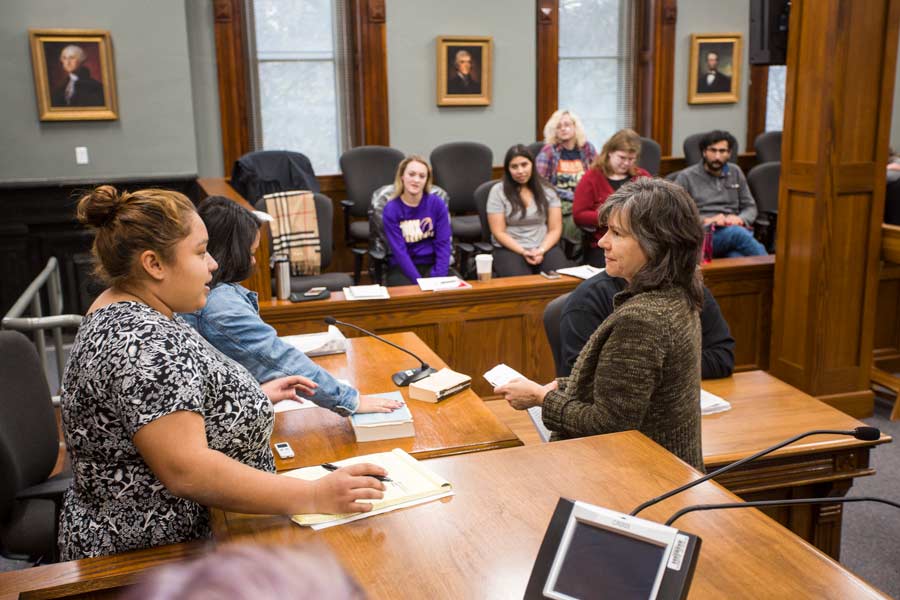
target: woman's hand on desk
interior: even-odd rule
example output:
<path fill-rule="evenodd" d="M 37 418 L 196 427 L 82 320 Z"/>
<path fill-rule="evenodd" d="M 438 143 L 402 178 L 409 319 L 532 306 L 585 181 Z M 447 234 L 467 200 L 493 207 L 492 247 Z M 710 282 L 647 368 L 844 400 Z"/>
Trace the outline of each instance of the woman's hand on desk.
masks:
<path fill-rule="evenodd" d="M 297 394 L 298 393 L 308 396 L 312 395 L 318 386 L 313 380 L 298 375 L 275 379 L 261 384 L 261 388 L 273 404 L 285 399 L 300 400 Z"/>
<path fill-rule="evenodd" d="M 390 413 L 404 405 L 398 401 L 381 397 L 361 395 L 359 395 L 359 403 L 355 413 Z"/>
<path fill-rule="evenodd" d="M 372 508 L 372 503 L 358 501 L 364 499 L 381 499 L 386 485 L 370 475 L 388 476 L 387 470 L 370 463 L 360 463 L 341 468 L 319 479 L 314 482 L 314 513 L 337 514 L 352 512 L 369 512 Z"/>
<path fill-rule="evenodd" d="M 495 393 L 502 394 L 512 407 L 517 410 L 524 410 L 536 406 L 541 406 L 547 393 L 557 389 L 557 382 L 554 380 L 543 386 L 535 382 L 525 378 L 518 378 L 494 389 Z"/>

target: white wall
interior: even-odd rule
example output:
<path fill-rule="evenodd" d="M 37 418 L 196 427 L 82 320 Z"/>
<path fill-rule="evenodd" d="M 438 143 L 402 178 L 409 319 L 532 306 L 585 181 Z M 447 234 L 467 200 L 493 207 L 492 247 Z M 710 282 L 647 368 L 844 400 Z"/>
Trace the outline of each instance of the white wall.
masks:
<path fill-rule="evenodd" d="M 692 0 L 679 2 L 676 29 L 675 70 L 673 113 L 672 156 L 683 156 L 682 146 L 684 138 L 694 133 L 717 129 L 728 130 L 738 139 L 740 152 L 747 151 L 747 103 L 749 71 L 747 48 L 749 37 L 749 6 L 747 0 Z M 690 60 L 690 34 L 727 33 L 740 32 L 743 37 L 739 98 L 737 103 L 725 104 L 689 105 L 687 101 Z"/>
<path fill-rule="evenodd" d="M 477 141 L 492 147 L 495 165 L 501 163 L 507 149 L 513 143 L 533 143 L 535 134 L 536 29 L 534 0 L 456 0 L 449 2 L 438 0 L 386 0 L 390 144 L 406 153 L 418 153 L 427 157 L 436 146 L 450 141 Z M 493 36 L 494 47 L 492 105 L 485 107 L 437 107 L 436 102 L 436 37 L 440 35 Z"/>
<path fill-rule="evenodd" d="M 80 0 L 76 3 L 53 0 L 29 0 L 25 2 L 4 2 L 0 11 L 0 78 L 4 83 L 0 101 L 0 182 L 13 183 L 17 182 L 183 175 L 197 173 L 197 160 L 184 0 L 156 0 L 152 2 L 113 0 Z M 115 121 L 39 122 L 32 72 L 28 28 L 82 28 L 103 29 L 111 31 L 118 96 L 119 119 Z M 91 164 L 80 166 L 75 163 L 75 146 L 87 146 Z"/>

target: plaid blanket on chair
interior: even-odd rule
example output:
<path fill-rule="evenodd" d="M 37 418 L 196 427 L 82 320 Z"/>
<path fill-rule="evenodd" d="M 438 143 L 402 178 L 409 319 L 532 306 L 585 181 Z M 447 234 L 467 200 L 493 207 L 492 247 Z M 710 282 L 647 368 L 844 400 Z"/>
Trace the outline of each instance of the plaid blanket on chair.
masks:
<path fill-rule="evenodd" d="M 273 192 L 264 196 L 266 211 L 275 219 L 270 225 L 273 255 L 282 254 L 287 255 L 290 263 L 291 274 L 295 276 L 318 275 L 321 269 L 321 246 L 313 193 L 306 191 Z"/>

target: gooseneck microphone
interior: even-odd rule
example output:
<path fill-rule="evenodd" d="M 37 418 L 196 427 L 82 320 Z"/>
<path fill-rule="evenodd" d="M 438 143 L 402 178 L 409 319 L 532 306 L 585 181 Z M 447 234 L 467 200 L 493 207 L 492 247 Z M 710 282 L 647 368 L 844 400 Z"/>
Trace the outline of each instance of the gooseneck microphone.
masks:
<path fill-rule="evenodd" d="M 690 512 L 710 510 L 755 507 L 769 507 L 810 504 L 830 504 L 860 502 L 873 502 L 885 504 L 900 509 L 900 503 L 876 497 L 849 497 L 843 498 L 827 497 L 825 498 L 815 498 L 780 500 L 775 500 L 729 503 L 694 505 L 682 508 L 666 521 L 665 525 L 669 526 L 682 516 Z"/>
<path fill-rule="evenodd" d="M 324 319 L 325 324 L 345 326 L 359 331 L 401 351 L 408 354 L 420 362 L 420 366 L 414 369 L 402 370 L 392 375 L 392 381 L 399 387 L 404 387 L 409 385 L 413 382 L 418 381 L 437 371 L 412 352 L 374 333 L 353 324 L 337 320 L 333 316 L 329 316 Z"/>
<path fill-rule="evenodd" d="M 650 506 L 655 504 L 715 477 L 761 457 L 790 444 L 809 436 L 824 434 L 853 436 L 857 439 L 867 441 L 875 441 L 879 439 L 881 434 L 879 428 L 863 426 L 850 430 L 814 430 L 802 433 L 749 456 L 724 466 L 696 480 L 692 481 L 666 493 L 643 503 L 633 510 L 629 515 L 634 516 Z"/>

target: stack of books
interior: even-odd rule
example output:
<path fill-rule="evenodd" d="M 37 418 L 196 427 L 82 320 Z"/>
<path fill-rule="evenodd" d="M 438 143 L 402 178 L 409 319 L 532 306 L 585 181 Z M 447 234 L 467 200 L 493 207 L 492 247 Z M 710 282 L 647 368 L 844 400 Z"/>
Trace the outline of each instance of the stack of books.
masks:
<path fill-rule="evenodd" d="M 471 377 L 454 371 L 448 368 L 444 368 L 423 379 L 409 385 L 409 397 L 412 399 L 435 403 L 469 387 L 471 383 Z"/>
<path fill-rule="evenodd" d="M 407 405 L 404 405 L 390 413 L 359 413 L 351 415 L 350 420 L 357 442 L 364 442 L 416 436 L 412 415 Z M 404 401 L 399 391 L 381 394 L 373 394 L 376 396 L 394 400 Z"/>

